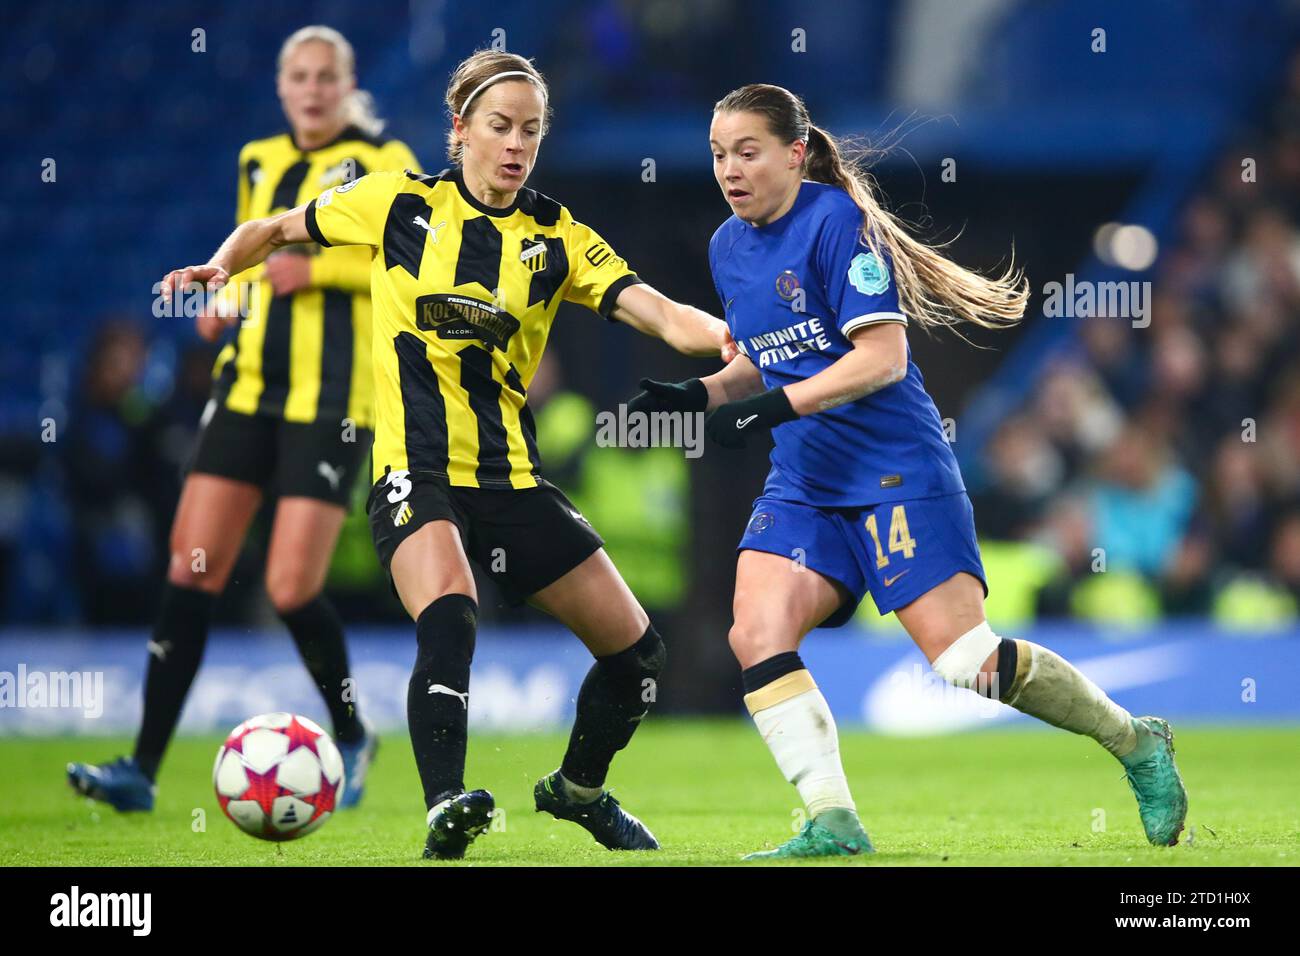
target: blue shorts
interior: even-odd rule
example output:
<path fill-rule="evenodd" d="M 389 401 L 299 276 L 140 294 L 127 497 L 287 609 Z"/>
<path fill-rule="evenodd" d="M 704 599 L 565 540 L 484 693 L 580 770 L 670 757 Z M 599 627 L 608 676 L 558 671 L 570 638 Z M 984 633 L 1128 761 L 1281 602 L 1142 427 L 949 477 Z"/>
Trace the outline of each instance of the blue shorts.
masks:
<path fill-rule="evenodd" d="M 959 572 L 966 571 L 978 578 L 989 593 L 977 543 L 972 505 L 965 491 L 939 496 L 881 503 L 861 508 L 823 508 L 770 497 L 756 498 L 750 520 L 738 548 L 786 556 L 845 586 L 851 599 L 819 626 L 838 627 L 850 620 L 868 589 L 882 616 L 906 605 Z"/>

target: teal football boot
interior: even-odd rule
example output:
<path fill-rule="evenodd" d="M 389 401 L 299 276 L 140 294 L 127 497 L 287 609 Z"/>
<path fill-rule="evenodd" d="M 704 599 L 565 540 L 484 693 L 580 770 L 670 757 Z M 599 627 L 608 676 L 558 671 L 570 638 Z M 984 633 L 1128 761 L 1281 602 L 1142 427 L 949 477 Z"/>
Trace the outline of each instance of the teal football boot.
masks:
<path fill-rule="evenodd" d="M 1187 793 L 1174 759 L 1173 735 L 1167 720 L 1148 716 L 1134 719 L 1133 724 L 1138 736 L 1138 745 L 1132 753 L 1119 759 L 1125 768 L 1127 781 L 1137 800 L 1141 820 L 1149 843 L 1159 846 L 1172 846 L 1177 844 L 1187 814 Z"/>
<path fill-rule="evenodd" d="M 747 861 L 846 856 L 856 856 L 875 852 L 866 832 L 854 815 L 852 820 L 836 821 L 845 825 L 837 826 L 838 834 L 820 820 L 828 814 L 842 814 L 850 811 L 828 811 L 813 820 L 807 821 L 800 833 L 775 849 L 748 854 L 743 859 Z"/>

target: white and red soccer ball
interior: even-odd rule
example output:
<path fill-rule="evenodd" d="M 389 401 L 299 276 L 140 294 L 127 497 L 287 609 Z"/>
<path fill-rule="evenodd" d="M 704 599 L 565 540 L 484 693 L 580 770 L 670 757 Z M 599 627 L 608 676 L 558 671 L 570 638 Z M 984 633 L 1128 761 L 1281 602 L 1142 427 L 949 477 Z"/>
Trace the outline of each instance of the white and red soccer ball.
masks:
<path fill-rule="evenodd" d="M 287 713 L 272 713 L 249 718 L 234 729 L 218 752 L 213 773 L 215 792 L 225 814 L 245 833 L 270 841 L 289 841 L 313 832 L 326 822 L 343 796 L 345 786 L 342 757 L 333 741 L 314 721 Z"/>

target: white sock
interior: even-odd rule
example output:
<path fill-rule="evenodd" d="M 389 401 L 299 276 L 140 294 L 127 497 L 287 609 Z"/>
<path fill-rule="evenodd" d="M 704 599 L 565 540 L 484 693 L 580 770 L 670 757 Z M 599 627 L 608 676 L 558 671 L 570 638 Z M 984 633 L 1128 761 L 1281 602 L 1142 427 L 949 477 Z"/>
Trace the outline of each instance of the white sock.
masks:
<path fill-rule="evenodd" d="M 1130 713 L 1110 699 L 1101 689 L 1067 661 L 1047 648 L 1022 640 L 1017 640 L 1017 674 L 1002 702 L 1054 726 L 1093 738 L 1117 758 L 1131 754 L 1138 742 Z"/>
<path fill-rule="evenodd" d="M 785 778 L 797 787 L 810 819 L 829 809 L 840 808 L 855 811 L 839 753 L 837 732 L 830 709 L 807 669 L 790 673 L 745 696 L 746 703 L 758 729 Z"/>

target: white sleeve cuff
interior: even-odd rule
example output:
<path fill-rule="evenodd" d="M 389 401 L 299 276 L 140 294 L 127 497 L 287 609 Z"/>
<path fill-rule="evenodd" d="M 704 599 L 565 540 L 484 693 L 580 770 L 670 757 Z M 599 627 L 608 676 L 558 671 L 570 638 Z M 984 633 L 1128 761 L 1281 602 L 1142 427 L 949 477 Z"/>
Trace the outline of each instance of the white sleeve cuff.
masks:
<path fill-rule="evenodd" d="M 841 326 L 841 332 L 846 336 L 857 329 L 872 324 L 888 322 L 907 324 L 907 319 L 905 315 L 899 312 L 877 312 L 852 318 Z"/>

